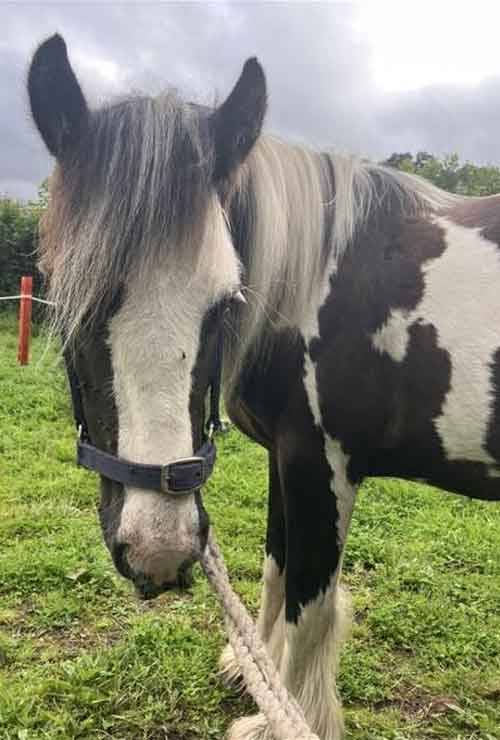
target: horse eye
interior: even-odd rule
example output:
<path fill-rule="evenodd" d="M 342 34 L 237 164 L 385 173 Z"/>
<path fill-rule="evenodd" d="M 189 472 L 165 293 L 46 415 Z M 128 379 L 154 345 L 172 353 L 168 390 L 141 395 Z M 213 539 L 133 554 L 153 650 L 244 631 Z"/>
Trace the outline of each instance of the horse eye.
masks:
<path fill-rule="evenodd" d="M 237 304 L 246 304 L 247 302 L 241 290 L 238 290 L 227 294 L 211 307 L 209 314 L 210 319 L 215 320 L 221 320 L 224 315 L 230 310 L 232 305 Z"/>

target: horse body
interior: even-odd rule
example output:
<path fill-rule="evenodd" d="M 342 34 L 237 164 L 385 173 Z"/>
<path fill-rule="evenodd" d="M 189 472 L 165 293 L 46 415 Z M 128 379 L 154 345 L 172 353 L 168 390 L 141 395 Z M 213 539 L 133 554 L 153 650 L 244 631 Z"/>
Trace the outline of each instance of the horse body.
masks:
<path fill-rule="evenodd" d="M 320 738 L 338 738 L 340 723 L 331 668 L 343 629 L 342 611 L 346 603 L 338 587 L 342 556 L 357 488 L 364 476 L 393 476 L 424 481 L 475 498 L 500 500 L 499 390 L 500 354 L 500 248 L 497 229 L 500 224 L 500 198 L 490 198 L 480 214 L 475 200 L 458 199 L 408 214 L 402 201 L 383 191 L 372 193 L 371 208 L 339 263 L 331 252 L 314 299 L 294 328 L 277 329 L 269 356 L 258 357 L 228 399 L 229 413 L 242 430 L 270 450 L 270 500 L 265 591 L 260 619 L 262 634 Z M 262 717 L 242 725 L 242 737 L 258 735 Z M 231 654 L 225 653 L 222 667 L 232 675 Z M 376 171 L 371 187 L 382 188 Z M 332 156 L 332 188 L 335 181 L 335 160 Z M 248 214 L 236 213 L 234 219 L 248 220 Z M 414 183 L 410 177 L 405 184 L 410 193 Z"/>
<path fill-rule="evenodd" d="M 500 200 L 453 197 L 415 178 L 352 158 L 317 152 L 259 135 L 265 107 L 265 82 L 258 63 L 249 63 L 227 101 L 213 113 L 169 98 L 151 103 L 141 99 L 90 115 L 59 42 L 51 40 L 38 51 L 29 77 L 32 107 L 42 135 L 59 160 L 49 238 L 45 251 L 54 297 L 63 308 L 61 324 L 76 342 L 75 363 L 95 445 L 145 463 L 194 452 L 203 438 L 204 402 L 216 338 L 225 318 L 225 388 L 227 411 L 241 430 L 267 448 L 269 456 L 269 513 L 259 630 L 283 676 L 321 740 L 340 740 L 343 718 L 333 675 L 349 615 L 348 600 L 340 585 L 342 559 L 357 489 L 366 475 L 418 478 L 471 497 L 500 500 Z M 207 523 L 199 492 L 179 499 L 102 480 L 101 520 L 104 536 L 118 568 L 147 596 L 188 579 L 186 574 L 204 546 Z M 56 135 L 61 123 L 38 102 L 50 68 L 57 69 L 59 105 L 66 85 L 72 105 L 64 113 L 64 137 Z M 232 740 L 262 740 L 270 735 L 263 716 L 257 715 L 234 724 Z M 226 650 L 221 665 L 229 676 L 237 671 L 231 651 Z M 94 308 L 84 344 L 77 329 Z M 230 300 L 241 287 L 247 293 L 247 306 Z M 116 246 L 109 218 L 122 237 Z M 160 210 L 155 205 L 163 191 L 167 200 Z M 113 390 L 103 395 L 104 382 Z"/>

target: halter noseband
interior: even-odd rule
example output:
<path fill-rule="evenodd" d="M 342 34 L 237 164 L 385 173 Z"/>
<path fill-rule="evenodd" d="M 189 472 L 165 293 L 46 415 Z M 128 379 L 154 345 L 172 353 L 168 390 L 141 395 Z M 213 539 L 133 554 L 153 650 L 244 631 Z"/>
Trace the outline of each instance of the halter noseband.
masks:
<path fill-rule="evenodd" d="M 213 442 L 213 433 L 222 427 L 219 412 L 223 346 L 223 331 L 220 329 L 216 347 L 213 370 L 210 380 L 210 414 L 207 426 L 207 437 L 198 451 L 192 456 L 180 459 L 161 465 L 137 463 L 103 451 L 94 446 L 91 441 L 85 414 L 80 382 L 70 352 L 65 352 L 64 357 L 70 386 L 75 424 L 78 432 L 76 464 L 123 485 L 161 492 L 172 495 L 183 495 L 193 492 L 205 484 L 213 471 L 216 459 L 216 448 Z"/>

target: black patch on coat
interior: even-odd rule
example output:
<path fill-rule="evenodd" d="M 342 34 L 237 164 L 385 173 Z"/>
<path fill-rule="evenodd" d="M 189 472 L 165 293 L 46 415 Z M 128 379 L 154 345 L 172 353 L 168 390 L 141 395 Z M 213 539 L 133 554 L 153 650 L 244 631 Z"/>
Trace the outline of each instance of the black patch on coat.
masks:
<path fill-rule="evenodd" d="M 279 470 L 276 452 L 277 446 L 277 424 L 285 412 L 292 392 L 292 387 L 301 376 L 303 364 L 303 346 L 296 334 L 290 331 L 283 331 L 273 349 L 272 355 L 265 364 L 255 363 L 245 371 L 241 379 L 236 393 L 230 398 L 226 399 L 226 407 L 231 419 L 243 433 L 266 448 L 269 454 L 269 484 L 266 544 L 266 554 L 272 556 L 282 573 L 286 565 L 287 538 L 285 516 L 287 492 L 283 485 Z M 287 367 L 287 372 L 283 374 L 283 367 Z"/>
<path fill-rule="evenodd" d="M 418 306 L 424 291 L 423 266 L 427 260 L 438 258 L 446 247 L 442 229 L 424 218 L 387 218 L 385 222 L 379 217 L 378 222 L 370 221 L 345 256 L 338 273 L 332 280 L 331 292 L 319 314 L 320 337 L 313 340 L 308 348 L 315 364 L 322 417 L 327 433 L 341 442 L 344 452 L 350 455 L 349 476 L 354 482 L 366 475 L 392 476 L 407 479 L 423 479 L 433 485 L 475 498 L 490 500 L 500 499 L 499 480 L 488 477 L 488 468 L 483 463 L 464 460 L 448 461 L 434 422 L 441 413 L 451 382 L 451 362 L 447 351 L 440 347 L 435 326 L 419 321 L 410 326 L 407 352 L 402 362 L 394 361 L 388 353 L 378 351 L 372 344 L 373 334 L 386 322 L 392 310 L 412 311 Z"/>
<path fill-rule="evenodd" d="M 205 438 L 205 404 L 210 384 L 214 374 L 218 340 L 220 334 L 223 330 L 223 321 L 226 302 L 222 301 L 210 309 L 205 316 L 201 327 L 198 354 L 192 372 L 192 383 L 189 406 L 193 449 L 195 453 L 201 446 Z M 204 507 L 201 494 L 198 490 L 195 494 L 195 498 L 200 524 L 200 539 L 202 551 L 204 549 L 207 541 L 210 523 L 209 517 Z M 183 352 L 178 358 L 180 363 L 186 361 L 186 356 Z"/>
<path fill-rule="evenodd" d="M 275 455 L 270 452 L 268 457 L 269 469 L 269 485 L 268 510 L 266 540 L 266 554 L 273 557 L 281 574 L 284 570 L 286 562 L 286 533 L 284 511 L 284 506 L 281 483 Z"/>
<path fill-rule="evenodd" d="M 489 477 L 488 468 L 484 463 L 467 460 L 448 460 L 433 420 L 439 415 L 451 381 L 451 365 L 447 353 L 438 347 L 435 329 L 429 325 L 415 324 L 410 328 L 410 341 L 407 354 L 400 370 L 406 380 L 397 398 L 397 431 L 387 449 L 378 449 L 369 464 L 369 475 L 393 476 L 409 479 L 422 479 L 437 487 L 482 500 L 500 500 L 500 479 Z"/>
<path fill-rule="evenodd" d="M 293 330 L 283 330 L 271 348 L 265 362 L 250 363 L 243 371 L 233 398 L 228 400 L 228 409 L 233 420 L 247 434 L 271 451 L 276 448 L 276 425 L 288 406 L 290 397 L 298 378 L 302 376 L 304 346 L 301 338 Z"/>
<path fill-rule="evenodd" d="M 496 195 L 473 200 L 465 200 L 457 204 L 444 212 L 444 215 L 457 224 L 469 228 L 480 229 L 480 233 L 482 237 L 496 244 L 500 247 L 500 196 Z"/>
<path fill-rule="evenodd" d="M 493 393 L 492 406 L 492 412 L 487 437 L 486 448 L 488 453 L 500 464 L 500 347 L 496 352 L 493 360 L 491 364 L 491 372 Z M 500 480 L 498 484 L 500 486 Z"/>
<path fill-rule="evenodd" d="M 302 371 L 299 375 L 289 397 L 287 406 L 276 426 L 276 450 L 278 466 L 283 493 L 286 524 L 286 621 L 296 623 L 304 606 L 315 599 L 328 588 L 332 577 L 339 565 L 341 550 L 337 544 L 337 532 L 338 514 L 335 495 L 331 486 L 332 473 L 324 452 L 324 433 L 315 425 L 306 394 Z"/>
<path fill-rule="evenodd" d="M 339 563 L 340 553 L 336 540 L 338 516 L 335 497 L 331 489 L 331 470 L 325 457 L 323 433 L 316 426 L 309 407 L 304 385 L 304 342 L 292 331 L 283 331 L 274 346 L 271 356 L 264 365 L 255 364 L 243 375 L 237 396 L 232 400 L 230 408 L 231 417 L 242 430 L 269 450 L 269 492 L 266 552 L 274 557 L 280 569 L 286 568 L 286 621 L 296 623 L 303 606 L 315 599 L 327 588 Z"/>
<path fill-rule="evenodd" d="M 445 247 L 442 229 L 423 219 L 407 219 L 395 217 L 380 221 L 371 220 L 347 252 L 336 275 L 332 277 L 330 294 L 319 312 L 319 336 L 310 342 L 309 350 L 312 361 L 316 364 L 316 376 L 322 417 L 326 432 L 333 438 L 339 440 L 345 453 L 351 456 L 348 473 L 352 482 L 358 481 L 369 472 L 371 461 L 380 447 L 394 445 L 404 432 L 400 404 L 405 395 L 405 383 L 419 384 L 418 377 L 406 377 L 401 368 L 388 354 L 379 352 L 373 347 L 372 336 L 387 321 L 392 309 L 413 310 L 423 298 L 424 288 L 422 267 L 426 260 L 440 257 Z M 439 398 L 426 401 L 423 413 L 431 419 L 448 389 L 449 371 L 440 359 L 439 368 L 431 379 L 430 387 Z M 421 391 L 425 397 L 426 387 L 424 383 Z M 416 333 L 427 331 L 415 328 Z"/>
<path fill-rule="evenodd" d="M 191 390 L 189 402 L 189 411 L 191 423 L 193 449 L 196 450 L 200 448 L 203 442 L 205 434 L 205 402 L 213 374 L 217 348 L 217 342 L 219 334 L 223 329 L 222 325 L 223 319 L 224 301 L 208 309 L 203 319 L 200 331 L 199 346 L 197 357 L 193 366 L 191 382 Z M 180 355 L 178 360 L 181 364 L 186 361 L 186 355 Z"/>
<path fill-rule="evenodd" d="M 77 341 L 77 346 L 72 348 L 74 367 L 80 383 L 83 406 L 91 441 L 98 449 L 116 455 L 118 446 L 118 419 L 113 392 L 113 374 L 110 351 L 106 342 L 107 332 L 102 322 L 90 336 L 81 336 Z M 116 533 L 119 529 L 124 500 L 123 486 L 100 475 L 100 486 L 101 496 L 98 510 L 104 541 L 115 559 L 117 553 L 113 549 Z"/>

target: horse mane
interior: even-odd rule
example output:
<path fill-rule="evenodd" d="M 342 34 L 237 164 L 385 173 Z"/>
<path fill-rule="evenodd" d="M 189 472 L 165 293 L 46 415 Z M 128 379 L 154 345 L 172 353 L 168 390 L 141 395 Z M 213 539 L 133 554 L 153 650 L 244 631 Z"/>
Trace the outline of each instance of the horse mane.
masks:
<path fill-rule="evenodd" d="M 256 358 L 263 363 L 282 329 L 301 330 L 313 307 L 322 304 L 321 293 L 325 291 L 325 270 L 329 275 L 338 269 L 343 257 L 373 213 L 409 217 L 440 212 L 464 200 L 464 196 L 447 193 L 422 178 L 353 156 L 329 152 L 317 152 L 306 146 L 290 144 L 272 136 L 263 135 L 243 166 L 233 198 L 233 231 L 238 250 L 244 264 L 248 307 L 239 313 L 236 323 L 230 329 L 230 368 L 226 381 L 230 387 L 234 386 L 243 367 L 248 369 Z"/>
<path fill-rule="evenodd" d="M 48 298 L 57 305 L 52 322 L 52 330 L 70 341 L 80 328 L 90 326 L 100 315 L 104 315 L 122 288 L 127 275 L 148 270 L 158 257 L 167 258 L 173 250 L 196 250 L 200 245 L 211 194 L 212 154 L 205 131 L 203 109 L 185 102 L 173 91 L 155 97 L 130 97 L 92 112 L 87 130 L 70 160 L 58 165 L 51 179 L 51 205 L 42 224 L 39 266 L 48 278 Z"/>
<path fill-rule="evenodd" d="M 43 222 L 38 264 L 48 278 L 48 298 L 57 305 L 52 322 L 52 330 L 70 342 L 77 332 L 108 313 L 130 274 L 147 274 L 160 259 L 191 252 L 194 267 L 210 220 L 214 221 L 213 151 L 206 123 L 210 110 L 184 101 L 174 92 L 169 91 L 157 97 L 130 97 L 92 112 L 86 132 L 70 160 L 57 167 L 51 183 L 51 206 Z M 423 179 L 351 156 L 315 151 L 309 147 L 287 143 L 273 136 L 263 134 L 240 169 L 224 207 L 228 209 L 231 231 L 245 269 L 248 309 L 239 312 L 232 334 L 232 377 L 257 354 L 261 360 L 282 328 L 300 329 L 312 305 L 318 306 L 325 272 L 334 270 L 375 208 L 382 212 L 397 211 L 409 216 L 424 212 L 435 212 L 454 204 L 462 197 L 447 194 Z"/>

